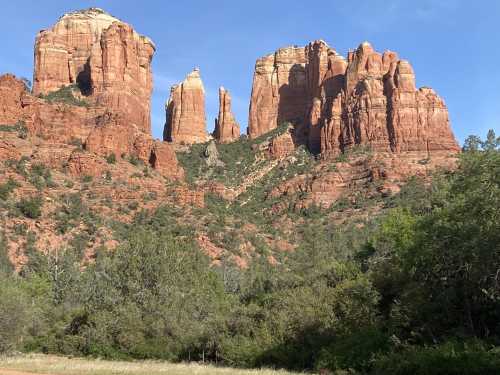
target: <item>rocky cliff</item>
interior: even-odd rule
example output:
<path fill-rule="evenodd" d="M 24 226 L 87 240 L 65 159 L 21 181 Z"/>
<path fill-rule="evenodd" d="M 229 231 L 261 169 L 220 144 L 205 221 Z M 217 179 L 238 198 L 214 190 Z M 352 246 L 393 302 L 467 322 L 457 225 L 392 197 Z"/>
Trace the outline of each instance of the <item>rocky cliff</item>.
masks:
<path fill-rule="evenodd" d="M 166 121 L 164 129 L 164 140 L 170 142 L 190 144 L 199 143 L 205 143 L 208 139 L 208 134 L 206 130 L 205 99 L 205 92 L 199 69 L 195 69 L 189 73 L 184 81 L 171 87 L 170 96 L 165 106 L 166 112 Z"/>
<path fill-rule="evenodd" d="M 240 127 L 235 118 L 231 108 L 231 97 L 228 91 L 222 87 L 219 87 L 219 110 L 218 117 L 215 121 L 214 137 L 218 142 L 222 143 L 226 143 L 234 141 L 240 138 Z"/>
<path fill-rule="evenodd" d="M 415 76 L 411 65 L 393 52 L 377 53 L 369 43 L 363 43 L 345 59 L 320 39 L 303 48 L 293 47 L 283 48 L 272 54 L 257 60 L 254 76 L 250 109 L 248 134 L 253 138 L 268 132 L 284 122 L 292 122 L 295 126 L 294 136 L 297 144 L 306 144 L 313 153 L 337 154 L 357 145 L 369 146 L 373 150 L 381 152 L 402 152 L 409 151 L 427 154 L 439 152 L 457 152 L 459 148 L 452 133 L 445 103 L 432 89 L 415 87 Z"/>
<path fill-rule="evenodd" d="M 11 125 L 20 123 L 30 137 L 37 137 L 45 145 L 51 144 L 64 152 L 45 153 L 52 167 L 77 165 L 72 169 L 75 173 L 98 175 L 103 171 L 99 166 L 99 158 L 105 158 L 112 154 L 116 157 L 135 158 L 152 167 L 167 177 L 180 178 L 183 174 L 171 146 L 153 140 L 150 133 L 150 103 L 152 88 L 151 60 L 155 49 L 154 44 L 146 37 L 140 35 L 129 25 L 96 8 L 66 14 L 49 30 L 40 31 L 36 39 L 33 95 L 28 91 L 23 82 L 10 75 L 0 76 L 0 124 Z M 64 144 L 79 144 L 84 148 L 74 155 L 68 147 L 57 147 Z"/>
<path fill-rule="evenodd" d="M 152 89 L 151 61 L 155 50 L 153 42 L 148 38 L 140 35 L 127 24 L 115 18 L 98 8 L 64 14 L 51 29 L 41 31 L 36 38 L 34 57 L 35 58 L 34 83 L 33 91 L 35 95 L 47 94 L 64 86 L 77 85 L 84 95 L 111 111 L 124 113 L 129 121 L 146 133 L 150 133 L 150 100 Z"/>

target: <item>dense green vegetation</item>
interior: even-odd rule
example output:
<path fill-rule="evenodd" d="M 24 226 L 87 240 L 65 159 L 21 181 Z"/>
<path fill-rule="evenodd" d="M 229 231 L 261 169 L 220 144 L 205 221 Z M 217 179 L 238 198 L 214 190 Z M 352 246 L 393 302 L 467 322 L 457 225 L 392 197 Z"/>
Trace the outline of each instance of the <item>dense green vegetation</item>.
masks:
<path fill-rule="evenodd" d="M 51 92 L 45 95 L 40 95 L 41 98 L 46 100 L 51 103 L 60 103 L 77 106 L 88 107 L 89 105 L 87 101 L 79 98 L 75 96 L 74 92 L 80 92 L 78 85 L 68 85 L 63 87 L 56 91 Z"/>
<path fill-rule="evenodd" d="M 263 143 L 287 131 L 290 124 L 284 123 L 277 128 L 255 139 L 250 139 L 246 136 L 242 135 L 238 141 L 230 143 L 217 145 L 219 165 L 208 165 L 206 162 L 208 155 L 205 155 L 209 143 L 191 145 L 189 151 L 177 152 L 177 158 L 186 171 L 186 178 L 188 182 L 193 182 L 200 179 L 209 179 L 223 182 L 231 186 L 237 185 L 252 172 L 258 169 L 265 164 L 265 160 L 260 161 L 256 159 L 256 153 L 252 150 Z"/>
<path fill-rule="evenodd" d="M 380 374 L 494 374 L 500 373 L 500 291 L 498 280 L 500 264 L 500 140 L 491 131 L 485 141 L 472 137 L 468 139 L 456 172 L 438 172 L 430 186 L 414 178 L 397 196 L 387 199 L 385 213 L 363 224 L 337 225 L 325 219 L 324 211 L 312 210 L 291 218 L 301 222 L 295 251 L 282 254 L 275 265 L 270 265 L 266 258 L 269 245 L 257 237 L 252 239 L 259 255 L 247 269 L 240 269 L 228 261 L 212 268 L 192 237 L 192 228 L 178 220 L 185 213 L 180 209 L 164 205 L 154 212 L 138 211 L 132 223 L 113 226 L 121 244 L 115 251 L 99 250 L 94 263 L 81 267 L 81 254 L 74 246 L 46 255 L 38 251 L 28 251 L 29 261 L 20 274 L 15 274 L 7 262 L 5 241 L 0 241 L 0 350 L 20 349 L 62 354 L 100 356 L 110 358 L 159 358 L 173 360 L 203 360 L 244 367 L 270 366 L 301 370 L 326 368 L 339 373 Z M 228 205 L 214 197 L 209 197 L 205 212 L 218 219 L 206 225 L 209 231 L 225 232 L 221 239 L 228 248 L 236 244 L 228 222 L 238 216 L 272 232 L 271 222 L 265 217 L 262 199 L 255 199 L 246 205 Z M 76 196 L 68 196 L 65 210 L 58 217 L 58 226 L 62 233 L 86 211 Z M 266 186 L 291 171 L 275 170 L 262 185 Z M 248 193 L 260 198 L 265 192 L 254 186 Z M 314 159 L 305 158 L 303 163 L 314 163 Z"/>

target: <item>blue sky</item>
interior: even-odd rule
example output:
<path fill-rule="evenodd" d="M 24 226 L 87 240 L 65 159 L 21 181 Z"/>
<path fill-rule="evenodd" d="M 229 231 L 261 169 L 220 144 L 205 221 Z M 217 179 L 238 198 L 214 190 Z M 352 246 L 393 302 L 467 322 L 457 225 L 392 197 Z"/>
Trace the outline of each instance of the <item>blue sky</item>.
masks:
<path fill-rule="evenodd" d="M 218 111 L 217 89 L 221 84 L 232 93 L 234 112 L 243 129 L 247 126 L 248 106 L 255 59 L 286 45 L 304 45 L 314 39 L 324 39 L 341 54 L 367 40 L 379 51 L 390 49 L 411 62 L 416 73 L 418 86 L 431 86 L 444 98 L 449 108 L 453 129 L 461 143 L 468 134 L 484 135 L 491 127 L 500 134 L 500 32 L 498 28 L 500 13 L 500 0 L 367 0 L 347 1 L 327 0 L 319 2 L 288 0 L 231 0 L 189 0 L 177 1 L 159 0 L 43 1 L 25 0 L 21 2 L 4 1 L 0 15 L 0 31 L 3 41 L 0 56 L 0 73 L 11 72 L 19 76 L 32 77 L 34 39 L 38 30 L 50 27 L 64 12 L 96 6 L 100 7 L 133 26 L 139 33 L 149 36 L 157 46 L 153 64 L 155 80 L 152 115 L 154 136 L 161 138 L 164 120 L 164 104 L 172 84 L 180 81 L 197 65 L 200 69 L 207 93 L 207 120 L 209 130 L 213 129 L 213 123 Z"/>

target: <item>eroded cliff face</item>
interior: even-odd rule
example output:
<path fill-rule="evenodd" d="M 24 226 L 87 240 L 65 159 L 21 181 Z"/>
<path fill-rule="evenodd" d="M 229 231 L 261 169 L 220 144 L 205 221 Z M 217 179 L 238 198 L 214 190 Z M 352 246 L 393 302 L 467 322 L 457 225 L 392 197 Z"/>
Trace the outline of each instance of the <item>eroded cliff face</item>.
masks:
<path fill-rule="evenodd" d="M 215 121 L 214 137 L 218 142 L 223 143 L 229 143 L 239 139 L 240 135 L 240 127 L 236 120 L 231 108 L 231 97 L 228 91 L 223 87 L 219 87 L 219 110 L 218 117 Z"/>
<path fill-rule="evenodd" d="M 66 164 L 72 173 L 99 175 L 103 169 L 101 159 L 113 154 L 119 157 L 123 155 L 136 157 L 168 177 L 181 178 L 183 174 L 170 145 L 160 145 L 152 139 L 150 132 L 150 102 L 152 90 L 151 60 L 155 50 L 154 44 L 146 37 L 140 35 L 129 25 L 96 8 L 65 14 L 51 29 L 42 31 L 37 36 L 35 46 L 35 63 L 33 95 L 26 90 L 24 83 L 10 75 L 0 76 L 0 123 L 9 125 L 18 123 L 25 127 L 29 135 L 43 139 L 37 152 L 54 169 Z M 43 96 L 68 86 L 72 88 L 65 94 L 77 96 L 84 105 L 74 105 L 53 100 L 44 100 Z M 84 149 L 76 153 L 63 145 L 80 144 Z"/>
<path fill-rule="evenodd" d="M 0 124 L 25 129 L 27 137 L 34 148 L 34 156 L 53 168 L 59 168 L 68 164 L 72 173 L 86 175 L 101 175 L 105 163 L 102 159 L 114 154 L 116 158 L 133 156 L 160 172 L 163 176 L 176 179 L 183 178 L 183 169 L 178 165 L 172 145 L 156 141 L 149 135 L 129 121 L 125 114 L 111 112 L 108 108 L 100 106 L 78 106 L 48 101 L 34 96 L 26 90 L 24 83 L 12 75 L 2 75 L 0 79 Z M 14 142 L 3 144 L 5 158 L 0 155 L 0 159 L 15 159 L 24 151 Z M 74 151 L 75 145 L 82 145 L 82 150 Z"/>
<path fill-rule="evenodd" d="M 280 49 L 273 54 L 258 59 L 256 63 L 251 96 L 248 131 L 250 137 L 255 138 L 274 129 L 283 122 L 302 120 L 304 116 L 304 109 L 307 105 L 306 88 L 306 57 L 304 48 L 288 47 Z"/>
<path fill-rule="evenodd" d="M 206 142 L 209 138 L 206 128 L 205 101 L 205 92 L 199 69 L 195 69 L 188 75 L 185 80 L 179 84 L 171 87 L 170 96 L 165 106 L 166 112 L 166 121 L 164 131 L 164 140 L 169 142 L 190 144 Z"/>
<path fill-rule="evenodd" d="M 257 60 L 251 97 L 248 133 L 252 139 L 268 132 L 284 122 L 291 122 L 295 125 L 294 136 L 296 144 L 306 144 L 312 152 L 327 155 L 335 155 L 358 145 L 367 146 L 378 152 L 416 152 L 421 153 L 458 152 L 459 148 L 451 130 L 447 109 L 443 101 L 432 89 L 415 87 L 415 76 L 411 66 L 406 60 L 400 60 L 397 54 L 390 51 L 380 54 L 367 42 L 363 43 L 345 59 L 320 39 L 303 48 L 291 47 L 278 50 L 275 54 Z"/>
<path fill-rule="evenodd" d="M 132 27 L 97 8 L 65 14 L 51 29 L 41 31 L 37 36 L 35 46 L 35 66 L 33 84 L 34 95 L 47 94 L 57 90 L 64 86 L 77 85 L 84 96 L 98 105 L 105 106 L 109 111 L 124 113 L 129 121 L 147 134 L 151 131 L 150 116 L 150 101 L 152 89 L 151 63 L 155 48 L 152 41 L 134 31 Z"/>

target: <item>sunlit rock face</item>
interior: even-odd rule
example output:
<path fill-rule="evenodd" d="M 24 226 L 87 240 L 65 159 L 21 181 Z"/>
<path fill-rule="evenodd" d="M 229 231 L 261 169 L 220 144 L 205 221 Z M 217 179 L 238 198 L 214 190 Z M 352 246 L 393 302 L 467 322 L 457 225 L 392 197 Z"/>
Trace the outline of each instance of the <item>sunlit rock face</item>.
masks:
<path fill-rule="evenodd" d="M 209 138 L 206 128 L 205 101 L 205 92 L 199 69 L 195 69 L 189 73 L 184 81 L 171 87 L 170 96 L 165 106 L 166 112 L 166 121 L 164 131 L 164 140 L 169 142 L 190 144 L 206 142 Z"/>
<path fill-rule="evenodd" d="M 75 85 L 79 87 L 83 95 L 114 112 L 124 113 L 128 120 L 144 132 L 149 133 L 151 129 L 150 116 L 152 85 L 151 63 L 155 48 L 153 42 L 148 38 L 140 35 L 127 24 L 97 8 L 90 9 L 64 14 L 51 29 L 40 31 L 36 38 L 34 57 L 35 65 L 33 84 L 34 95 L 47 94 L 57 90 L 64 86 Z"/>
<path fill-rule="evenodd" d="M 34 55 L 35 61 L 33 93 L 28 92 L 23 82 L 10 75 L 0 76 L 0 123 L 13 124 L 20 122 L 25 126 L 30 136 L 39 136 L 45 141 L 41 149 L 50 147 L 54 150 L 61 145 L 78 142 L 84 149 L 71 157 L 53 152 L 57 156 L 54 166 L 59 164 L 72 165 L 74 173 L 100 174 L 102 158 L 112 154 L 119 156 L 135 156 L 167 177 L 182 178 L 183 172 L 177 162 L 172 146 L 155 141 L 151 136 L 151 124 L 150 120 L 152 85 L 151 61 L 156 48 L 150 39 L 140 35 L 129 25 L 97 8 L 68 13 L 62 16 L 52 28 L 39 32 L 36 38 Z M 63 88 L 70 102 L 64 103 L 44 99 L 47 95 Z M 79 101 L 86 105 L 78 105 L 73 101 Z"/>
<path fill-rule="evenodd" d="M 219 110 L 218 117 L 215 122 L 214 138 L 220 143 L 229 143 L 239 139 L 240 135 L 240 127 L 236 120 L 231 107 L 231 97 L 228 91 L 223 87 L 219 87 Z"/>
<path fill-rule="evenodd" d="M 253 81 L 248 132 L 253 139 L 268 132 L 284 122 L 291 122 L 294 126 L 294 144 L 306 144 L 312 153 L 337 154 L 358 145 L 367 146 L 378 152 L 417 152 L 421 153 L 458 152 L 459 148 L 452 132 L 445 103 L 432 89 L 426 88 L 417 89 L 415 85 L 415 75 L 410 64 L 391 51 L 379 53 L 366 41 L 355 50 L 349 52 L 347 59 L 341 56 L 323 41 L 317 40 L 302 48 L 296 47 L 283 48 L 270 55 L 257 60 Z"/>

